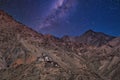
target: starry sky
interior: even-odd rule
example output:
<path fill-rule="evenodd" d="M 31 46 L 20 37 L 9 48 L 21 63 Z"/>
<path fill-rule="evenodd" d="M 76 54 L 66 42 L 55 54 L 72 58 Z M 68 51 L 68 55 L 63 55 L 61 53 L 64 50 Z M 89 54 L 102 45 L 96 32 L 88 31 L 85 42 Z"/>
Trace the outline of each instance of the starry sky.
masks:
<path fill-rule="evenodd" d="M 4 10 L 5 11 L 11 15 L 18 21 L 41 33 L 46 34 L 51 34 L 58 37 L 62 37 L 63 35 L 76 36 L 80 35 L 86 31 L 90 29 L 91 29 L 98 32 L 103 32 L 110 35 L 116 36 L 120 36 L 120 0 L 0 0 L 0 9 Z"/>

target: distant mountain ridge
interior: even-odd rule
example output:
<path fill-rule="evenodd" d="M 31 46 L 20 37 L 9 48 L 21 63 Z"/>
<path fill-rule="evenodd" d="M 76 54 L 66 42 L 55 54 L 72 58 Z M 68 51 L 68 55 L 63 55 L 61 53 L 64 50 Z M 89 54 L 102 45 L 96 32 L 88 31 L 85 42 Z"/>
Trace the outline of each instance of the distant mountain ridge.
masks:
<path fill-rule="evenodd" d="M 35 31 L 20 23 L 15 20 L 5 12 L 0 10 L 0 80 L 119 80 L 120 78 L 119 73 L 120 75 L 120 37 L 115 37 L 104 34 L 105 33 L 96 32 L 89 30 L 82 35 L 77 37 L 75 37 L 65 36 L 61 38 L 54 37 L 54 36 L 49 34 L 45 35 L 42 34 Z"/>
<path fill-rule="evenodd" d="M 96 32 L 92 30 L 89 30 L 87 31 L 83 34 L 80 36 L 75 37 L 71 37 L 67 36 L 61 38 L 64 40 L 71 41 L 81 43 L 85 43 L 91 45 L 97 46 L 101 46 L 104 45 L 116 37 L 112 36 L 110 36 L 100 32 Z"/>

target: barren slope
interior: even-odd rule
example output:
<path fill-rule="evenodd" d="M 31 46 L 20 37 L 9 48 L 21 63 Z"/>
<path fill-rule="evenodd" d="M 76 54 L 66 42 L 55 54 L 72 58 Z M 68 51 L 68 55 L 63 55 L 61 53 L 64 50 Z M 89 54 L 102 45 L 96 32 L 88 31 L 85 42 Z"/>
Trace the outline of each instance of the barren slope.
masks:
<path fill-rule="evenodd" d="M 120 52 L 120 47 L 116 44 L 120 43 L 118 38 L 113 39 L 113 37 L 108 37 L 107 40 L 107 43 L 100 43 L 103 45 L 98 47 L 97 45 L 92 46 L 87 44 L 83 42 L 82 41 L 78 43 L 73 41 L 67 41 L 67 39 L 60 39 L 55 37 L 51 35 L 43 35 L 40 33 L 38 33 L 22 24 L 14 20 L 13 18 L 3 11 L 0 11 L 0 80 L 119 80 L 120 66 L 120 60 L 119 56 Z M 98 40 L 100 39 L 96 40 L 98 38 L 95 38 L 95 41 L 100 41 Z M 105 40 L 101 42 L 106 41 L 106 40 L 102 39 Z M 83 37 L 84 41 L 86 38 L 84 39 Z"/>

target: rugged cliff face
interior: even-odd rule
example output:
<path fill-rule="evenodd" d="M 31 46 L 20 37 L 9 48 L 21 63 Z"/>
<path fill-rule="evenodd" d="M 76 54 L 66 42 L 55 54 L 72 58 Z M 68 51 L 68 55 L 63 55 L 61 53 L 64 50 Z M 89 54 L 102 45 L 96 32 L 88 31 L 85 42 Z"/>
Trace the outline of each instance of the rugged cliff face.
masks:
<path fill-rule="evenodd" d="M 69 37 L 57 38 L 51 35 L 44 35 L 40 33 L 38 33 L 22 24 L 14 20 L 13 18 L 3 11 L 0 11 L 0 80 L 119 80 L 120 78 L 119 76 L 120 72 L 120 39 L 118 36 L 117 38 L 100 33 L 92 31 L 88 31 L 84 34 L 82 36 L 73 38 Z"/>

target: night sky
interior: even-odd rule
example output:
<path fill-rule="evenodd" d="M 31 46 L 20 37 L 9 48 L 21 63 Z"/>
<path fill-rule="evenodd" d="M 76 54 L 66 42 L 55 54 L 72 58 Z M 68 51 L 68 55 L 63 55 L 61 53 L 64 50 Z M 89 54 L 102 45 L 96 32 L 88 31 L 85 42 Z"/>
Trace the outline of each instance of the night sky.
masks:
<path fill-rule="evenodd" d="M 24 24 L 41 33 L 54 35 L 58 37 L 60 37 L 64 35 L 76 36 L 80 35 L 86 31 L 87 30 L 92 29 L 95 31 L 99 32 L 103 32 L 107 34 L 116 36 L 120 36 L 120 0 L 0 0 L 0 9 L 4 10 L 5 11 L 11 15 L 18 21 Z"/>

